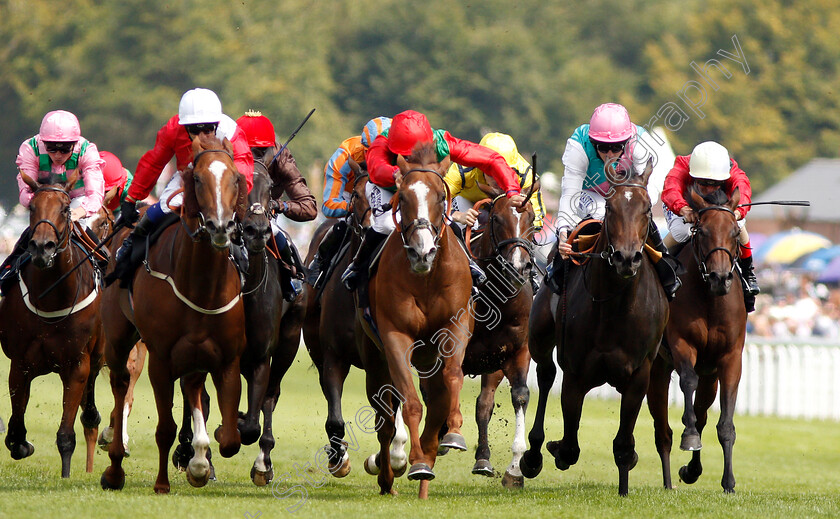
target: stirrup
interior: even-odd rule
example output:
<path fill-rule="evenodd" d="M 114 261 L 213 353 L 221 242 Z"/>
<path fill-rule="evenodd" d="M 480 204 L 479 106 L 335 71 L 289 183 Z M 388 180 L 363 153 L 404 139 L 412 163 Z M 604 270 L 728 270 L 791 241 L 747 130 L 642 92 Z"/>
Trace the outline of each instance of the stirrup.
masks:
<path fill-rule="evenodd" d="M 487 281 L 487 277 L 483 270 L 476 264 L 471 262 L 470 265 L 470 271 L 474 287 L 478 287 L 482 285 Z"/>
<path fill-rule="evenodd" d="M 358 286 L 359 278 L 361 274 L 361 268 L 356 267 L 355 263 L 351 263 L 344 272 L 341 277 L 341 281 L 345 288 L 350 291 L 355 291 Z"/>

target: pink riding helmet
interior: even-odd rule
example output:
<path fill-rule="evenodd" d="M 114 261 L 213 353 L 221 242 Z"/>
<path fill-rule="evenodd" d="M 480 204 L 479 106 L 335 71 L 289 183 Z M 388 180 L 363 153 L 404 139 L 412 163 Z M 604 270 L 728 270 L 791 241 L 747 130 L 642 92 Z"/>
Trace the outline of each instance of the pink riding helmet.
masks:
<path fill-rule="evenodd" d="M 40 126 L 39 135 L 42 141 L 51 142 L 75 142 L 79 140 L 81 136 L 80 127 L 78 120 L 75 115 L 67 111 L 62 110 L 50 111 L 45 115 Z"/>
<path fill-rule="evenodd" d="M 626 141 L 634 134 L 635 130 L 628 113 L 625 107 L 619 104 L 611 103 L 607 103 L 599 106 L 595 109 L 590 121 L 589 133 L 589 137 L 595 141 L 609 143 Z"/>

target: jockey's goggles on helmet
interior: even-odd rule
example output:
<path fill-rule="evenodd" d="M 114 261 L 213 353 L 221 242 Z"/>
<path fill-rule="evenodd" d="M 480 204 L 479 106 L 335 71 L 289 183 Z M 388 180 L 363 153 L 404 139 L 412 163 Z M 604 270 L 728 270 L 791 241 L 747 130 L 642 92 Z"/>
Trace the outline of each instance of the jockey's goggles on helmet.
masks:
<path fill-rule="evenodd" d="M 696 178 L 695 181 L 698 185 L 708 187 L 722 187 L 724 182 L 719 180 L 706 179 L 700 178 Z"/>
<path fill-rule="evenodd" d="M 216 131 L 218 123 L 201 123 L 199 124 L 194 124 L 186 125 L 185 127 L 188 133 L 192 135 L 199 135 L 202 133 L 212 133 Z"/>
<path fill-rule="evenodd" d="M 593 145 L 598 152 L 605 153 L 611 152 L 616 153 L 623 152 L 627 144 L 627 141 L 612 143 L 607 143 L 599 142 L 594 140 L 590 140 Z"/>
<path fill-rule="evenodd" d="M 56 153 L 70 153 L 77 142 L 44 142 L 44 145 L 47 152 Z"/>

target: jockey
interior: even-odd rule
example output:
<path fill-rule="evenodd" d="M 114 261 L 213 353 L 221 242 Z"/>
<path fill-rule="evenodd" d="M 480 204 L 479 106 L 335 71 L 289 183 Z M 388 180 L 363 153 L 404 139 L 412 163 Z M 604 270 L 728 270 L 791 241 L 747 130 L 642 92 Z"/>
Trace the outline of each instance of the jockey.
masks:
<path fill-rule="evenodd" d="M 100 155 L 104 162 L 103 173 L 105 189 L 103 190 L 107 193 L 116 186 L 118 188 L 117 193 L 106 206 L 109 210 L 113 211 L 115 215 L 119 214 L 120 205 L 126 196 L 129 188 L 133 179 L 133 174 L 127 169 L 123 165 L 118 157 L 113 153 L 106 151 L 100 151 Z"/>
<path fill-rule="evenodd" d="M 133 181 L 121 205 L 120 220 L 130 226 L 137 221 L 132 233 L 126 238 L 117 253 L 117 264 L 108 281 L 129 275 L 134 270 L 130 264 L 133 241 L 147 236 L 152 233 L 165 215 L 172 212 L 170 204 L 177 206 L 181 204 L 183 195 L 171 196 L 183 186 L 182 173 L 192 162 L 192 139 L 203 133 L 214 135 L 223 141 L 226 137 L 232 144 L 235 164 L 240 174 L 245 176 L 249 191 L 253 184 L 253 158 L 244 133 L 229 116 L 223 114 L 220 100 L 212 90 L 197 88 L 185 92 L 180 100 L 178 113 L 174 116 L 158 131 L 154 147 L 142 156 L 135 171 Z M 160 195 L 160 201 L 150 206 L 140 221 L 136 203 L 149 195 L 164 168 L 174 155 L 176 159 L 176 172 Z"/>
<path fill-rule="evenodd" d="M 412 110 L 407 110 L 395 116 L 388 131 L 381 134 L 372 143 L 366 155 L 366 159 L 370 180 L 366 187 L 366 193 L 372 209 L 373 224 L 365 233 L 362 243 L 353 260 L 342 276 L 342 281 L 348 290 L 354 290 L 373 250 L 380 244 L 395 227 L 390 212 L 380 210 L 391 198 L 396 190 L 395 176 L 399 169 L 395 164 L 398 155 L 409 156 L 417 143 L 434 143 L 439 161 L 448 155 L 453 162 L 470 167 L 477 167 L 492 176 L 517 208 L 524 204 L 516 174 L 498 153 L 480 145 L 453 137 L 448 131 L 432 129 L 425 115 Z M 479 285 L 486 278 L 479 268 L 471 261 L 471 268 L 475 285 Z"/>
<path fill-rule="evenodd" d="M 556 277 L 562 275 L 561 264 L 572 250 L 566 241 L 572 228 L 583 219 L 589 218 L 604 219 L 606 200 L 604 196 L 610 190 L 606 170 L 607 164 L 611 163 L 640 172 L 644 170 L 650 154 L 646 131 L 641 127 L 632 123 L 625 106 L 606 102 L 595 109 L 589 124 L 580 125 L 568 140 L 562 159 L 565 170 L 562 179 L 562 188 L 558 218 L 558 252 L 553 263 L 547 268 L 546 281 L 554 291 L 559 292 L 562 281 Z M 663 261 L 657 261 L 654 265 L 669 301 L 673 299 L 681 283 L 677 275 L 679 263 L 669 255 L 656 226 L 651 218 L 649 225 L 648 243 L 662 254 Z M 658 202 L 662 181 L 651 177 L 648 181 L 647 190 L 652 203 Z"/>
<path fill-rule="evenodd" d="M 459 226 L 459 230 L 463 231 L 467 225 L 474 226 L 479 213 L 473 207 L 475 203 L 488 197 L 479 187 L 478 183 L 494 185 L 495 181 L 484 173 L 481 169 L 465 167 L 453 164 L 448 171 L 444 179 L 449 187 L 452 198 L 452 220 Z M 519 154 L 516 144 L 512 137 L 506 134 L 493 132 L 485 135 L 481 140 L 479 144 L 499 153 L 516 173 L 519 184 L 523 190 L 528 190 L 534 181 L 531 164 Z M 536 233 L 542 228 L 545 211 L 540 191 L 536 190 L 531 196 L 530 200 L 534 209 L 534 215 L 533 227 Z M 539 287 L 539 281 L 536 275 L 536 270 L 532 269 L 531 276 L 531 282 L 535 293 Z"/>
<path fill-rule="evenodd" d="M 287 265 L 295 266 L 289 242 L 280 225 L 281 215 L 298 222 L 311 221 L 317 216 L 316 201 L 306 184 L 289 149 L 285 147 L 275 161 L 271 159 L 278 153 L 275 130 L 270 120 L 258 111 L 248 111 L 235 122 L 244 131 L 255 162 L 268 163 L 267 171 L 272 182 L 270 199 L 277 207 L 271 220 L 272 229 L 280 256 Z M 283 295 L 286 300 L 293 301 L 298 293 L 290 278 L 282 283 Z M 280 199 L 285 192 L 289 200 Z"/>
<path fill-rule="evenodd" d="M 66 182 L 68 171 L 80 170 L 80 177 L 69 192 L 71 200 L 70 207 L 70 218 L 74 221 L 78 221 L 87 229 L 86 220 L 98 212 L 104 199 L 103 162 L 95 144 L 81 136 L 80 127 L 77 117 L 68 111 L 58 110 L 47 113 L 43 118 L 38 134 L 24 141 L 20 146 L 16 161 L 18 168 L 19 201 L 22 206 L 28 208 L 34 193 L 22 179 L 22 174 L 40 182 Z M 18 270 L 29 239 L 30 233 L 28 227 L 22 234 L 11 253 L 0 268 L 0 283 L 12 278 Z"/>
<path fill-rule="evenodd" d="M 351 193 L 347 186 L 355 180 L 355 174 L 348 163 L 350 158 L 365 168 L 365 155 L 372 142 L 381 134 L 390 128 L 391 118 L 380 116 L 367 122 L 359 135 L 345 139 L 331 157 L 325 167 L 325 173 L 322 212 L 326 217 L 339 220 L 329 228 L 321 240 L 316 253 L 308 267 L 309 273 L 308 281 L 316 288 L 320 288 L 323 281 L 321 273 L 325 271 L 348 228 L 351 209 L 350 205 Z"/>
<path fill-rule="evenodd" d="M 669 234 L 664 241 L 676 253 L 690 239 L 692 225 L 697 221 L 697 215 L 688 204 L 685 197 L 692 184 L 705 196 L 722 189 L 730 198 L 736 187 L 740 192 L 740 202 L 748 205 L 751 201 L 751 184 L 745 173 L 730 156 L 726 148 L 717 142 L 707 141 L 697 145 L 689 156 L 677 156 L 673 167 L 666 176 L 662 198 Z M 745 226 L 745 218 L 751 206 L 735 208 L 735 212 L 740 230 L 739 239 L 740 253 L 739 266 L 744 282 L 745 305 L 748 312 L 754 311 L 755 297 L 760 291 L 754 269 L 749 236 Z"/>

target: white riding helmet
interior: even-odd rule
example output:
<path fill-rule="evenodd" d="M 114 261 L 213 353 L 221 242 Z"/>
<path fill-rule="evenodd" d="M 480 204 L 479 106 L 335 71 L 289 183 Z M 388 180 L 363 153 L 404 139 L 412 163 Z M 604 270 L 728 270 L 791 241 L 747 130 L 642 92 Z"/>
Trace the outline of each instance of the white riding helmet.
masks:
<path fill-rule="evenodd" d="M 724 181 L 730 178 L 730 157 L 727 149 L 720 144 L 712 141 L 707 141 L 697 145 L 694 149 L 690 157 L 689 166 L 689 173 L 691 177 L 716 181 Z"/>
<path fill-rule="evenodd" d="M 208 123 L 219 123 L 222 118 L 222 108 L 221 103 L 217 95 L 209 89 L 195 88 L 184 93 L 180 101 L 179 108 L 179 125 L 186 125 Z"/>

